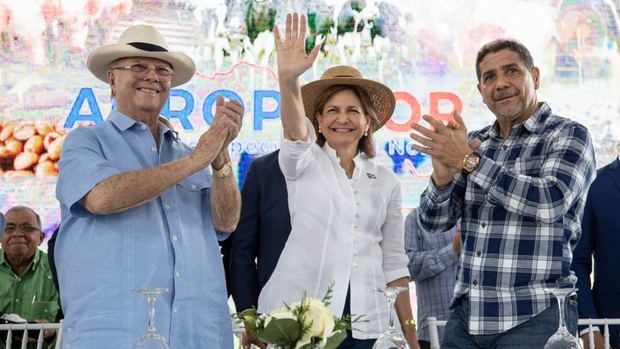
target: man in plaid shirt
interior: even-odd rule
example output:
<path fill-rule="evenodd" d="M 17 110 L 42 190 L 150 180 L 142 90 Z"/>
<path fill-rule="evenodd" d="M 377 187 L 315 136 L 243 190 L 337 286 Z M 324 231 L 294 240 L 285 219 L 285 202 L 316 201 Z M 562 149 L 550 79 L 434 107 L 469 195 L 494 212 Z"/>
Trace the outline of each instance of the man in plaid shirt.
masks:
<path fill-rule="evenodd" d="M 590 135 L 585 127 L 571 120 L 554 115 L 546 103 L 537 101 L 536 90 L 539 86 L 540 73 L 526 47 L 513 40 L 497 40 L 483 46 L 478 53 L 476 64 L 478 87 L 484 102 L 497 118 L 494 124 L 469 134 L 461 117 L 454 112 L 454 122 L 447 125 L 429 116 L 424 117 L 433 129 L 415 125 L 411 137 L 423 145 L 414 145 L 415 150 L 431 155 L 434 170 L 427 189 L 422 195 L 420 207 L 421 224 L 427 229 L 436 232 L 447 230 L 462 218 L 462 256 L 450 312 L 441 348 L 541 348 L 558 327 L 558 313 L 553 296 L 545 291 L 545 287 L 555 287 L 557 279 L 569 277 L 572 252 L 581 234 L 580 224 L 588 189 L 595 176 L 595 159 Z M 577 324 L 576 302 L 567 302 L 568 327 L 574 334 Z"/>

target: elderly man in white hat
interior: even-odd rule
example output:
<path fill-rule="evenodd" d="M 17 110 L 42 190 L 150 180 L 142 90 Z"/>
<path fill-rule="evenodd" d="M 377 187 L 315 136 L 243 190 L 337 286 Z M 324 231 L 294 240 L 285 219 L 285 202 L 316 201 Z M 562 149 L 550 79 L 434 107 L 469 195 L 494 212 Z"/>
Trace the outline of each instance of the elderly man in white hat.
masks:
<path fill-rule="evenodd" d="M 156 29 L 148 25 L 135 25 L 126 30 L 115 44 L 106 45 L 95 50 L 88 57 L 87 68 L 98 78 L 108 83 L 117 105 L 104 122 L 95 126 L 75 129 L 66 137 L 60 158 L 57 197 L 61 204 L 62 219 L 55 249 L 62 306 L 65 313 L 63 348 L 131 348 L 147 328 L 147 302 L 145 297 L 133 290 L 141 288 L 164 288 L 168 291 L 160 295 L 155 306 L 155 327 L 169 342 L 170 348 L 232 348 L 232 332 L 227 301 L 224 274 L 217 240 L 225 238 L 237 225 L 240 209 L 240 196 L 231 168 L 227 147 L 240 131 L 243 108 L 238 102 L 217 97 L 214 120 L 193 149 L 184 144 L 166 124 L 161 122 L 159 114 L 169 96 L 169 89 L 189 81 L 196 70 L 193 61 L 185 54 L 169 51 L 166 41 Z"/>

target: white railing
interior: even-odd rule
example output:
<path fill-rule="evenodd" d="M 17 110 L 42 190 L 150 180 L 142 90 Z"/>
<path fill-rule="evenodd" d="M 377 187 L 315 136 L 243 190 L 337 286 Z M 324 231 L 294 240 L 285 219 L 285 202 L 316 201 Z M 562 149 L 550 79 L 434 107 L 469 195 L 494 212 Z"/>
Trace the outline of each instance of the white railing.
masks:
<path fill-rule="evenodd" d="M 43 330 L 50 329 L 55 329 L 57 332 L 55 349 L 60 349 L 62 344 L 62 320 L 58 323 L 40 323 L 17 324 L 0 324 L 0 331 L 7 331 L 7 335 L 5 341 L 6 348 L 11 348 L 13 341 L 13 331 L 24 331 L 21 340 L 21 349 L 26 349 L 28 344 L 27 340 L 28 338 L 28 331 L 33 331 L 38 330 L 39 332 L 37 340 L 37 349 L 42 349 L 44 345 Z"/>
<path fill-rule="evenodd" d="M 589 330 L 589 342 L 590 348 L 594 348 L 594 336 L 592 328 L 594 326 L 603 325 L 604 329 L 604 333 L 605 349 L 610 349 L 609 338 L 609 325 L 620 325 L 620 319 L 579 319 L 578 323 L 579 325 L 588 326 Z M 428 317 L 429 325 L 430 339 L 431 349 L 440 349 L 440 340 L 438 334 L 438 326 L 445 326 L 446 321 L 438 320 L 434 317 Z"/>
<path fill-rule="evenodd" d="M 578 323 L 581 325 L 588 325 L 589 333 L 589 347 L 594 349 L 594 336 L 593 332 L 592 327 L 596 325 L 604 325 L 604 337 L 605 349 L 610 349 L 609 336 L 609 325 L 620 325 L 620 319 L 580 319 Z"/>
<path fill-rule="evenodd" d="M 55 323 L 37 324 L 33 323 L 25 324 L 0 324 L 0 331 L 7 331 L 7 334 L 5 338 L 0 338 L 0 341 L 5 341 L 5 348 L 10 348 L 14 341 L 14 331 L 24 331 L 21 337 L 21 349 L 26 349 L 28 344 L 27 341 L 28 335 L 28 331 L 32 331 L 50 329 L 56 329 L 57 333 L 56 340 L 55 349 L 60 349 L 62 346 L 62 319 L 59 323 Z M 245 331 L 242 324 L 237 323 L 233 321 L 233 333 L 236 337 L 235 342 L 235 348 L 241 348 L 241 339 Z M 37 349 L 43 349 L 45 345 L 43 335 L 43 331 L 39 331 L 37 342 Z"/>
<path fill-rule="evenodd" d="M 438 333 L 438 327 L 441 326 L 445 326 L 447 321 L 443 320 L 438 320 L 434 317 L 428 317 L 429 327 L 430 343 L 431 349 L 439 349 L 440 347 L 440 341 Z"/>

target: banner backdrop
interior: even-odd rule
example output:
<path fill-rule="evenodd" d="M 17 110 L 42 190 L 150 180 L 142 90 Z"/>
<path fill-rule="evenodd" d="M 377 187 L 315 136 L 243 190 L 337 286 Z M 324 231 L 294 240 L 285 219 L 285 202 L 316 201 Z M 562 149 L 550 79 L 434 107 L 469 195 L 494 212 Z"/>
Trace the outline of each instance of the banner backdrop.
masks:
<path fill-rule="evenodd" d="M 57 162 L 65 135 L 74 128 L 102 122 L 114 106 L 109 97 L 109 87 L 92 76 L 85 67 L 87 54 L 98 46 L 116 41 L 122 31 L 136 23 L 149 23 L 162 32 L 174 50 L 185 51 L 197 64 L 197 73 L 190 82 L 172 90 L 163 112 L 186 142 L 193 143 L 207 130 L 212 119 L 212 109 L 217 93 L 241 101 L 245 108 L 242 133 L 230 146 L 235 172 L 241 186 L 249 161 L 279 147 L 281 135 L 273 24 L 283 24 L 285 13 L 295 11 L 307 14 L 309 31 L 308 49 L 320 40 L 324 44 L 315 66 L 301 78 L 303 83 L 315 79 L 329 66 L 341 64 L 354 65 L 367 77 L 379 80 L 394 89 L 398 103 L 395 113 L 383 129 L 376 133 L 377 161 L 392 169 L 402 180 L 404 210 L 416 206 L 432 170 L 429 158 L 411 149 L 410 124 L 420 122 L 422 114 L 430 114 L 448 120 L 454 109 L 462 114 L 470 130 L 480 128 L 496 120 L 483 103 L 476 87 L 475 56 L 481 45 L 495 38 L 510 37 L 520 40 L 530 49 L 542 76 L 539 99 L 548 102 L 555 113 L 579 121 L 588 127 L 595 140 L 598 167 L 610 162 L 616 152 L 615 143 L 620 137 L 620 65 L 618 23 L 620 0 L 504 0 L 345 1 L 339 0 L 211 0 L 207 1 L 145 0 L 0 0 L 0 211 L 18 204 L 29 205 L 41 214 L 45 231 L 52 232 L 59 223 L 59 208 L 55 196 Z"/>

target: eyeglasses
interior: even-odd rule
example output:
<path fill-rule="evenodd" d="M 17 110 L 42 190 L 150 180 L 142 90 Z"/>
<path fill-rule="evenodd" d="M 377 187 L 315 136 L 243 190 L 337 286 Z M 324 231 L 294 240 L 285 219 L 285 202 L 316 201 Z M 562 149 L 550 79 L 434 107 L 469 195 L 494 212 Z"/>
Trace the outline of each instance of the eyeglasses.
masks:
<path fill-rule="evenodd" d="M 174 75 L 174 71 L 170 68 L 163 66 L 154 66 L 152 67 L 142 63 L 135 63 L 135 64 L 124 66 L 111 67 L 110 70 L 128 70 L 138 77 L 141 78 L 147 75 L 152 68 L 156 74 L 163 80 L 170 80 L 173 75 Z"/>
<path fill-rule="evenodd" d="M 7 224 L 5 228 L 5 233 L 12 233 L 18 229 L 25 233 L 31 233 L 36 231 L 40 231 L 40 229 L 28 224 L 23 224 L 18 226 L 13 224 Z"/>

